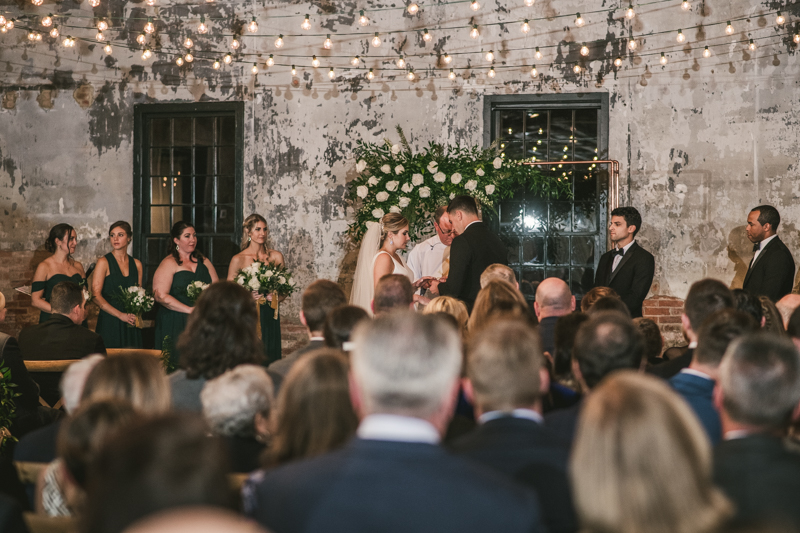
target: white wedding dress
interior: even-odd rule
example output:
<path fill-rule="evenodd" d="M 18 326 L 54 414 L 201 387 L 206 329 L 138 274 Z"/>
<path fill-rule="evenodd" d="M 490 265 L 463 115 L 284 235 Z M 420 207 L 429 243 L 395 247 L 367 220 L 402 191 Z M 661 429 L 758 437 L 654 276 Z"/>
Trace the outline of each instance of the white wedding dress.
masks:
<path fill-rule="evenodd" d="M 401 258 L 399 263 L 392 255 L 385 251 L 379 249 L 380 239 L 380 224 L 376 222 L 369 222 L 368 230 L 362 241 L 355 273 L 350 303 L 363 308 L 372 316 L 372 302 L 374 295 L 374 265 L 378 255 L 387 254 L 392 260 L 394 268 L 392 273 L 406 276 L 413 282 L 414 274 Z"/>

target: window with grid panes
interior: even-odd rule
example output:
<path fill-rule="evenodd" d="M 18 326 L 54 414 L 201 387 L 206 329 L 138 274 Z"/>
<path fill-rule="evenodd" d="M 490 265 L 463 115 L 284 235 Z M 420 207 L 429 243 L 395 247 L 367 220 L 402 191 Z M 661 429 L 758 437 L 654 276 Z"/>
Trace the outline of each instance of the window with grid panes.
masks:
<path fill-rule="evenodd" d="M 231 257 L 239 250 L 242 219 L 242 165 L 243 155 L 242 128 L 243 106 L 239 103 L 209 103 L 205 104 L 145 104 L 136 106 L 136 143 L 138 169 L 135 186 L 135 232 L 142 237 L 134 240 L 136 256 L 142 260 L 144 271 L 144 283 L 150 286 L 155 270 L 174 244 L 169 234 L 173 224 L 182 220 L 195 226 L 198 238 L 197 249 L 211 260 L 220 276 L 225 277 Z"/>
<path fill-rule="evenodd" d="M 592 287 L 595 269 L 600 256 L 605 251 L 608 187 L 608 173 L 605 166 L 590 162 L 607 157 L 607 97 L 598 94 L 594 99 L 584 96 L 578 101 L 570 96 L 553 95 L 547 98 L 539 96 L 526 103 L 524 97 L 486 97 L 491 130 L 487 140 L 496 142 L 501 157 L 514 159 L 533 158 L 537 161 L 558 162 L 558 166 L 535 166 L 540 172 L 570 182 L 572 195 L 544 197 L 531 194 L 522 190 L 511 199 L 501 203 L 492 222 L 509 248 L 509 266 L 515 270 L 523 294 L 532 302 L 539 282 L 548 277 L 557 277 L 566 281 L 578 300 Z M 585 164 L 563 164 L 568 161 L 591 161 Z"/>

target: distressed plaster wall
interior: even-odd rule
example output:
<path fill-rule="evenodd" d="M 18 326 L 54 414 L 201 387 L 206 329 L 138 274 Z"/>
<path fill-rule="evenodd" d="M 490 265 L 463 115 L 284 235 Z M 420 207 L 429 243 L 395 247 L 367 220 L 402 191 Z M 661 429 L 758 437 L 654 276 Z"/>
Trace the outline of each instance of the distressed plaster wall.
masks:
<path fill-rule="evenodd" d="M 13 30 L 0 37 L 0 251 L 17 252 L 33 267 L 49 227 L 64 220 L 78 228 L 78 259 L 87 264 L 106 251 L 104 236 L 111 221 L 132 218 L 133 105 L 142 102 L 245 101 L 245 214 L 258 211 L 269 219 L 274 247 L 282 250 L 302 285 L 322 276 L 349 285 L 356 256 L 344 235 L 352 212 L 345 199 L 347 182 L 355 175 L 353 153 L 357 140 L 375 141 L 394 136 L 394 125 L 401 125 L 417 146 L 430 141 L 479 144 L 483 141 L 483 95 L 585 92 L 609 92 L 609 157 L 622 161 L 621 204 L 637 206 L 645 216 L 640 241 L 657 256 L 653 293 L 683 298 L 691 282 L 709 275 L 739 286 L 752 253 L 743 231 L 747 210 L 764 201 L 778 206 L 784 218 L 780 233 L 793 251 L 800 250 L 798 191 L 800 60 L 786 30 L 774 28 L 774 1 L 710 0 L 687 14 L 670 2 L 641 8 L 633 22 L 625 22 L 620 14 L 586 16 L 587 26 L 579 29 L 561 15 L 616 6 L 607 2 L 538 0 L 532 9 L 515 0 L 487 0 L 475 21 L 513 20 L 546 16 L 525 39 L 515 23 L 483 27 L 479 46 L 463 31 L 441 32 L 428 44 L 416 33 L 384 35 L 383 47 L 372 51 L 365 42 L 372 33 L 467 23 L 472 15 L 466 4 L 440 5 L 423 1 L 419 17 L 400 16 L 397 11 L 376 12 L 363 37 L 336 40 L 336 32 L 354 31 L 359 8 L 384 6 L 339 2 L 246 4 L 260 14 L 262 33 L 295 32 L 300 19 L 269 19 L 277 15 L 312 13 L 316 32 L 331 32 L 336 42 L 332 55 L 361 54 L 379 74 L 372 82 L 342 68 L 333 83 L 327 77 L 327 65 L 345 66 L 347 59 L 327 58 L 320 45 L 299 37 L 281 52 L 295 54 L 300 73 L 294 85 L 285 65 L 253 76 L 250 61 L 214 71 L 207 60 L 179 69 L 171 53 L 147 61 L 115 44 L 114 56 L 105 56 L 98 45 L 80 41 L 73 50 L 51 43 L 29 44 L 23 31 Z M 239 2 L 221 1 L 197 6 L 174 5 L 158 9 L 165 28 L 180 33 L 181 23 L 202 8 L 227 20 L 214 26 L 239 25 L 250 15 Z M 143 3 L 104 0 L 95 15 L 123 17 L 122 30 L 109 32 L 132 46 L 142 24 Z M 487 78 L 487 64 L 479 54 L 456 56 L 455 67 L 469 67 L 455 83 L 444 77 L 446 69 L 434 69 L 437 53 L 475 50 L 480 46 L 497 51 L 498 77 Z M 370 59 L 373 55 L 431 53 L 412 62 L 419 79 L 410 83 L 388 60 Z M 70 0 L 37 8 L 24 4 L 28 13 L 57 12 L 84 26 L 87 12 Z M 673 35 L 658 32 L 741 18 L 737 35 L 725 37 L 723 25 L 687 30 L 688 44 L 677 47 Z M 714 48 L 713 58 L 701 58 L 703 45 L 749 38 L 751 30 L 761 39 L 755 53 L 738 42 Z M 586 72 L 576 76 L 571 69 L 582 41 L 592 45 Z M 262 69 L 274 38 L 244 40 L 244 52 L 261 52 Z M 223 49 L 229 39 L 212 33 L 207 38 L 194 35 L 199 49 Z M 537 81 L 528 76 L 533 45 L 546 50 Z M 634 34 L 641 48 L 627 54 L 620 39 Z M 652 50 L 668 50 L 671 62 L 662 68 Z M 320 70 L 307 66 L 312 53 L 324 60 Z M 9 298 L 14 280 L 3 278 L 0 289 Z M 611 62 L 620 53 L 626 59 L 618 71 Z M 295 314 L 298 298 L 294 297 L 284 316 Z M 798 17 L 797 3 L 783 13 Z M 165 33 L 160 43 L 166 51 L 171 45 Z"/>

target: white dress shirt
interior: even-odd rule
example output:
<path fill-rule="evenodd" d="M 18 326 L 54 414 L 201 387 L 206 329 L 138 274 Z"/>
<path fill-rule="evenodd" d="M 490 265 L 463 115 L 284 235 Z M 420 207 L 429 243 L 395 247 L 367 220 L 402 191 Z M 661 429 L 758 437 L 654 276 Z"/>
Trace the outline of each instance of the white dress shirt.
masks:
<path fill-rule="evenodd" d="M 615 271 L 624 256 L 616 255 L 615 255 L 613 260 L 612 267 L 612 272 Z M 626 255 L 628 251 L 635 241 L 635 239 L 634 239 L 627 245 L 622 248 L 623 250 Z M 617 249 L 615 246 L 615 250 Z"/>
<path fill-rule="evenodd" d="M 437 234 L 415 246 L 409 254 L 407 262 L 407 266 L 412 270 L 414 277 L 413 282 L 425 276 L 442 277 L 442 265 L 445 252 L 449 247 L 443 244 Z"/>
<path fill-rule="evenodd" d="M 754 256 L 751 262 L 751 267 L 753 263 L 754 264 L 759 255 L 763 250 L 768 243 L 776 237 L 777 237 L 777 234 L 776 234 L 764 239 L 759 243 L 760 245 L 759 249 L 755 252 Z"/>
<path fill-rule="evenodd" d="M 489 421 L 505 417 L 528 419 L 541 424 L 545 421 L 544 420 L 541 414 L 533 410 L 520 408 L 509 411 L 492 411 L 482 414 L 478 419 L 479 424 L 483 424 Z"/>
<path fill-rule="evenodd" d="M 442 440 L 439 431 L 429 422 L 419 418 L 398 415 L 384 414 L 373 414 L 365 417 L 361 422 L 357 430 L 357 436 L 362 439 L 401 442 L 437 444 Z"/>

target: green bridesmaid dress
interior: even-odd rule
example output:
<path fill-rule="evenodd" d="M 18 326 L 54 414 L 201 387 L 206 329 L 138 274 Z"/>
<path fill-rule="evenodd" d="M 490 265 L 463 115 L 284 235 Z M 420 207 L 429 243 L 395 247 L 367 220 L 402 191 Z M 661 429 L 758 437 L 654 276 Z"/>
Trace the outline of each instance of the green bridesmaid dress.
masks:
<path fill-rule="evenodd" d="M 171 349 L 170 356 L 170 361 L 177 369 L 179 358 L 177 347 L 178 338 L 185 328 L 188 320 L 189 314 L 171 310 L 162 305 L 158 309 L 156 317 L 155 336 L 155 349 L 163 349 L 165 337 L 169 336 Z M 187 294 L 186 290 L 190 283 L 201 281 L 208 284 L 212 282 L 209 271 L 203 262 L 198 264 L 196 272 L 186 271 L 179 271 L 174 274 L 169 294 L 180 302 L 189 306 L 193 305 Z"/>
<path fill-rule="evenodd" d="M 265 366 L 273 362 L 281 359 L 281 339 L 280 316 L 274 318 L 275 310 L 270 307 L 270 303 L 268 302 L 260 307 L 260 319 L 261 333 L 264 351 L 266 357 Z"/>
<path fill-rule="evenodd" d="M 49 303 L 53 288 L 59 283 L 65 281 L 71 281 L 77 284 L 85 284 L 85 279 L 78 273 L 68 276 L 64 274 L 56 274 L 44 281 L 36 281 L 32 283 L 32 292 L 44 291 L 43 299 Z M 40 311 L 39 323 L 46 322 L 51 317 L 51 313 Z M 82 323 L 83 327 L 88 327 L 87 320 Z"/>
<path fill-rule="evenodd" d="M 142 331 L 122 321 L 101 309 L 97 320 L 96 331 L 103 339 L 106 348 L 143 348 Z M 124 312 L 118 298 L 120 289 L 126 289 L 131 286 L 138 285 L 138 270 L 134 258 L 129 255 L 129 274 L 126 278 L 122 273 L 114 254 L 110 253 L 104 256 L 108 263 L 109 272 L 104 281 L 101 294 L 104 299 L 117 310 Z"/>

